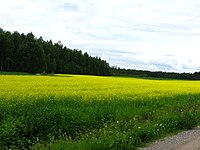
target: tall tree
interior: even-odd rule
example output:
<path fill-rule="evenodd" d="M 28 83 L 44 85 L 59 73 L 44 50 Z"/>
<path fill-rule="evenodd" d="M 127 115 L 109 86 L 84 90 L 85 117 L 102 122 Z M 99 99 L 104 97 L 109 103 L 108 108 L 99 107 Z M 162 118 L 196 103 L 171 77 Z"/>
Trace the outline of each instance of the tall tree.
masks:
<path fill-rule="evenodd" d="M 5 53 L 4 55 L 5 51 L 5 46 L 6 40 L 5 42 L 5 37 L 3 29 L 0 28 L 0 69 L 2 72 L 3 68 L 4 59 L 5 55 L 4 57 Z"/>

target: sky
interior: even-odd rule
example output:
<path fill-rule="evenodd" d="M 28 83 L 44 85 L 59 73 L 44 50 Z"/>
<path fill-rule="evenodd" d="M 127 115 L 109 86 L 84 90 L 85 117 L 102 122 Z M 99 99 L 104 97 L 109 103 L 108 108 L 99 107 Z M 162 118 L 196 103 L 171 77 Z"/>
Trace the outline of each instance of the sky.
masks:
<path fill-rule="evenodd" d="M 98 56 L 107 61 L 112 66 L 124 68 L 156 71 L 177 72 L 193 72 L 200 71 L 200 1 L 196 0 L 99 0 L 13 0 L 2 0 L 0 3 L 0 27 L 4 30 L 13 32 L 16 31 L 26 34 L 32 32 L 38 39 L 41 35 L 44 40 L 51 40 L 55 42 L 61 41 L 62 44 L 72 49 L 79 49 L 93 56 Z"/>

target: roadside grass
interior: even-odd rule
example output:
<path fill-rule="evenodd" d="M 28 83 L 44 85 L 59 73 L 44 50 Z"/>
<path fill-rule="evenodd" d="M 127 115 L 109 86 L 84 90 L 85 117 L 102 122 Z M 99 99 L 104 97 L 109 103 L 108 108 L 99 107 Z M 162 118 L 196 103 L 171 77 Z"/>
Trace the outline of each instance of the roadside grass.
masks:
<path fill-rule="evenodd" d="M 1 75 L 0 80 L 0 149 L 39 149 L 44 150 L 48 149 L 57 150 L 65 149 L 90 150 L 96 149 L 102 150 L 113 149 L 137 149 L 156 139 L 184 130 L 189 129 L 200 124 L 200 82 L 196 81 L 157 80 L 153 80 L 130 78 L 120 78 L 91 76 L 71 75 L 60 75 L 60 77 L 42 76 L 17 76 Z"/>

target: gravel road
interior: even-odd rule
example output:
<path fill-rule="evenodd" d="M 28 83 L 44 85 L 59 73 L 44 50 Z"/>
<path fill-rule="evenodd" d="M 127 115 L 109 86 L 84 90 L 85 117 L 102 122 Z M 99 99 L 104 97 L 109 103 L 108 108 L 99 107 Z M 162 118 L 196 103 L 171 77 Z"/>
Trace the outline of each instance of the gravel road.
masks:
<path fill-rule="evenodd" d="M 139 150 L 200 150 L 200 126 L 195 128 L 194 129 L 182 132 L 176 135 L 171 137 L 167 137 L 161 140 L 156 141 L 156 142 L 148 147 L 144 148 L 140 148 Z"/>

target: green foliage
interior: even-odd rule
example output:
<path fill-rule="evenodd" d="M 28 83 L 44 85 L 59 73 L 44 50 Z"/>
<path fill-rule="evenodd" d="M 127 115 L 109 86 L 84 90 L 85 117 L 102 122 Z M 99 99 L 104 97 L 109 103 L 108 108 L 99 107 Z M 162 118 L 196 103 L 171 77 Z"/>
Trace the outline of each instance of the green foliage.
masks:
<path fill-rule="evenodd" d="M 133 69 L 124 69 L 113 67 L 112 68 L 111 66 L 110 71 L 113 76 L 124 77 L 133 77 L 144 78 L 156 80 L 156 79 L 161 80 L 159 79 L 167 80 L 165 79 L 170 79 L 193 80 L 200 80 L 200 72 L 188 73 L 182 73 L 170 72 L 154 71 L 135 70 Z"/>
<path fill-rule="evenodd" d="M 189 129 L 200 124 L 200 82 L 196 81 L 157 80 L 153 80 L 130 78 L 119 78 L 57 74 L 53 76 L 41 76 L 25 75 L 21 76 L 5 75 L 0 75 L 0 149 L 50 149 L 54 150 L 58 149 L 74 149 L 89 150 L 97 149 L 101 150 L 134 149 L 154 140 L 179 131 Z"/>
<path fill-rule="evenodd" d="M 102 75 L 109 75 L 109 64 L 105 61 L 97 57 L 95 58 L 90 56 L 86 53 L 82 54 L 82 51 L 76 49 L 72 50 L 68 48 L 63 46 L 61 43 L 57 43 L 53 44 L 51 40 L 49 41 L 44 41 L 41 36 L 38 40 L 32 33 L 28 33 L 27 35 L 21 34 L 17 32 L 12 33 L 1 29 L 0 32 L 0 71 L 7 71 L 11 72 L 13 71 L 18 72 L 41 73 L 45 72 L 46 73 L 68 73 L 79 74 Z"/>

